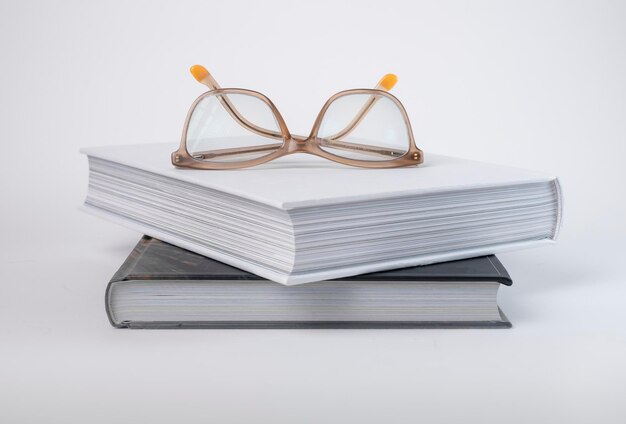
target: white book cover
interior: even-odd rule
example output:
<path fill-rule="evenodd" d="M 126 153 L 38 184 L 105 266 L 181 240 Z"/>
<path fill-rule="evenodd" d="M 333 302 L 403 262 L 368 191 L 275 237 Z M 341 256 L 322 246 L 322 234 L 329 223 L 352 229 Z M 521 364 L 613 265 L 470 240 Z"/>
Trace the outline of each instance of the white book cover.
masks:
<path fill-rule="evenodd" d="M 260 166 L 237 170 L 196 170 L 175 168 L 170 162 L 170 153 L 177 149 L 177 144 L 164 143 L 82 148 L 81 153 L 227 193 L 285 210 L 303 207 L 409 196 L 424 193 L 490 187 L 496 187 L 537 182 L 553 181 L 557 184 L 556 177 L 522 169 L 426 153 L 424 163 L 415 167 L 387 169 L 371 169 L 351 167 L 305 154 L 294 154 Z"/>
<path fill-rule="evenodd" d="M 237 170 L 195 170 L 175 168 L 170 161 L 170 153 L 178 147 L 173 143 L 159 143 L 85 148 L 80 151 L 89 156 L 254 201 L 288 214 L 308 208 L 381 200 L 415 199 L 422 195 L 457 192 L 475 189 L 511 188 L 511 196 L 515 196 L 515 186 L 536 183 L 545 183 L 551 186 L 556 204 L 556 211 L 551 233 L 548 237 L 532 240 L 516 240 L 487 245 L 416 254 L 402 257 L 303 272 L 289 272 L 223 252 L 218 245 L 204 245 L 190 241 L 161 227 L 149 225 L 87 205 L 87 211 L 165 241 L 257 274 L 263 277 L 288 285 L 317 281 L 390 269 L 473 257 L 552 242 L 556 238 L 561 220 L 561 191 L 556 177 L 521 169 L 426 153 L 424 162 L 421 166 L 391 169 L 370 169 L 350 167 L 305 154 L 291 155 L 257 167 Z M 352 247 L 367 250 L 368 244 L 357 243 Z"/>

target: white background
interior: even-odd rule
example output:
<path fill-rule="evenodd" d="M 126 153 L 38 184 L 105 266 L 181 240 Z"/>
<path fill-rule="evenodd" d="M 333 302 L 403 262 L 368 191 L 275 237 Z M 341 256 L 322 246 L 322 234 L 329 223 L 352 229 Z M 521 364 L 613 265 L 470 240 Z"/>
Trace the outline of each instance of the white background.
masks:
<path fill-rule="evenodd" d="M 1 0 L 0 7 L 0 139 L 2 143 L 0 265 L 0 423 L 235 422 L 463 422 L 467 423 L 578 422 L 626 423 L 626 312 L 625 261 L 626 47 L 626 3 L 597 1 L 457 2 L 264 2 L 41 2 Z M 372 87 L 384 73 L 394 72 L 401 78 L 394 91 L 408 110 L 419 146 L 427 151 L 548 171 L 560 177 L 565 193 L 565 222 L 556 246 L 500 255 L 516 283 L 500 291 L 500 304 L 515 326 L 508 331 L 126 331 L 110 328 L 102 304 L 105 285 L 141 235 L 79 212 L 87 183 L 87 163 L 77 150 L 86 146 L 177 140 L 189 105 L 204 89 L 187 72 L 195 62 L 206 65 L 222 85 L 257 89 L 274 100 L 293 132 L 307 132 L 323 102 L 338 89 Z"/>

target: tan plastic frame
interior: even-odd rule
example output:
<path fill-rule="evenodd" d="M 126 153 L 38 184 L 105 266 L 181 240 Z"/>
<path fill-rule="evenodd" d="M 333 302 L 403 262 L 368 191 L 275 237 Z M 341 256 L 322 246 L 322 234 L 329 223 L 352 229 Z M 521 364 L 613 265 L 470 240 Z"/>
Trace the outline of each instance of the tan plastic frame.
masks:
<path fill-rule="evenodd" d="M 291 135 L 282 116 L 274 104 L 265 95 L 252 90 L 237 88 L 220 88 L 203 93 L 193 103 L 186 117 L 179 149 L 171 154 L 171 162 L 175 167 L 211 170 L 239 169 L 259 165 L 293 153 L 306 153 L 318 156 L 346 165 L 369 168 L 392 168 L 418 165 L 423 162 L 423 153 L 415 144 L 412 130 L 406 110 L 398 99 L 386 91 L 375 89 L 353 89 L 340 92 L 330 97 L 319 112 L 309 136 Z M 191 155 L 185 147 L 190 120 L 197 105 L 205 98 L 216 95 L 222 104 L 238 123 L 251 131 L 272 138 L 280 139 L 281 143 L 274 143 L 246 148 L 221 149 L 195 153 L 198 158 Z M 377 100 L 385 96 L 397 105 L 401 113 L 407 128 L 409 139 L 409 148 L 407 152 L 336 140 L 354 129 Z M 317 135 L 323 118 L 330 105 L 338 98 L 355 94 L 369 94 L 370 98 L 359 113 L 345 129 L 330 137 L 320 139 Z M 240 94 L 252 96 L 264 102 L 272 110 L 280 129 L 280 134 L 256 126 L 243 118 L 228 99 L 227 94 Z M 362 153 L 387 156 L 392 159 L 371 161 L 351 159 L 335 155 L 324 150 L 319 146 L 325 146 L 347 150 L 355 150 Z M 266 155 L 255 159 L 236 162 L 211 162 L 204 159 L 212 157 L 260 152 L 266 150 L 272 151 Z"/>

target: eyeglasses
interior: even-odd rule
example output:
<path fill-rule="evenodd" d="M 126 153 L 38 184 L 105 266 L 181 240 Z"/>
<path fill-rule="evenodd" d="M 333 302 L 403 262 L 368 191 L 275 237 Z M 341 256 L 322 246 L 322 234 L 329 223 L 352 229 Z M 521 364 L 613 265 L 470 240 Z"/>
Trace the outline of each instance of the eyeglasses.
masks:
<path fill-rule="evenodd" d="M 371 168 L 390 168 L 417 165 L 423 162 L 423 153 L 415 144 L 409 120 L 406 111 L 398 99 L 387 92 L 398 82 L 394 74 L 386 74 L 373 89 L 353 89 L 340 92 L 329 98 L 319 113 L 309 136 L 292 135 L 274 104 L 264 95 L 255 91 L 237 88 L 221 88 L 208 71 L 202 66 L 196 65 L 190 69 L 192 76 L 211 89 L 194 100 L 186 119 L 179 149 L 171 154 L 172 165 L 183 168 L 208 169 L 218 170 L 243 168 L 259 165 L 289 154 L 301 152 L 315 155 L 346 165 Z"/>

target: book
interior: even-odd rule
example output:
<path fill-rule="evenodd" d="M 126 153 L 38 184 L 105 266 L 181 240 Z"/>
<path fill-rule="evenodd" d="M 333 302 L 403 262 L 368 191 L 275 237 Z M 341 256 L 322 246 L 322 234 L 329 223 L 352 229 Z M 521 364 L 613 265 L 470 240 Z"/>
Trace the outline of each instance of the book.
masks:
<path fill-rule="evenodd" d="M 171 165 L 169 153 L 177 146 L 166 143 L 82 149 L 89 159 L 89 183 L 84 207 L 87 211 L 151 236 L 283 284 L 291 285 L 333 279 L 385 270 L 493 254 L 507 250 L 550 243 L 557 237 L 561 214 L 561 196 L 558 180 L 554 177 L 514 168 L 430 154 L 421 166 L 392 169 L 366 169 L 349 167 L 307 155 L 292 155 L 255 168 L 221 171 L 178 169 Z"/>
<path fill-rule="evenodd" d="M 293 286 L 286 286 L 144 235 L 107 286 L 105 300 L 107 313 L 112 325 L 119 328 L 507 328 L 512 326 L 497 304 L 497 292 L 500 285 L 511 285 L 512 281 L 505 268 L 494 255 L 374 273 L 340 279 Z"/>

